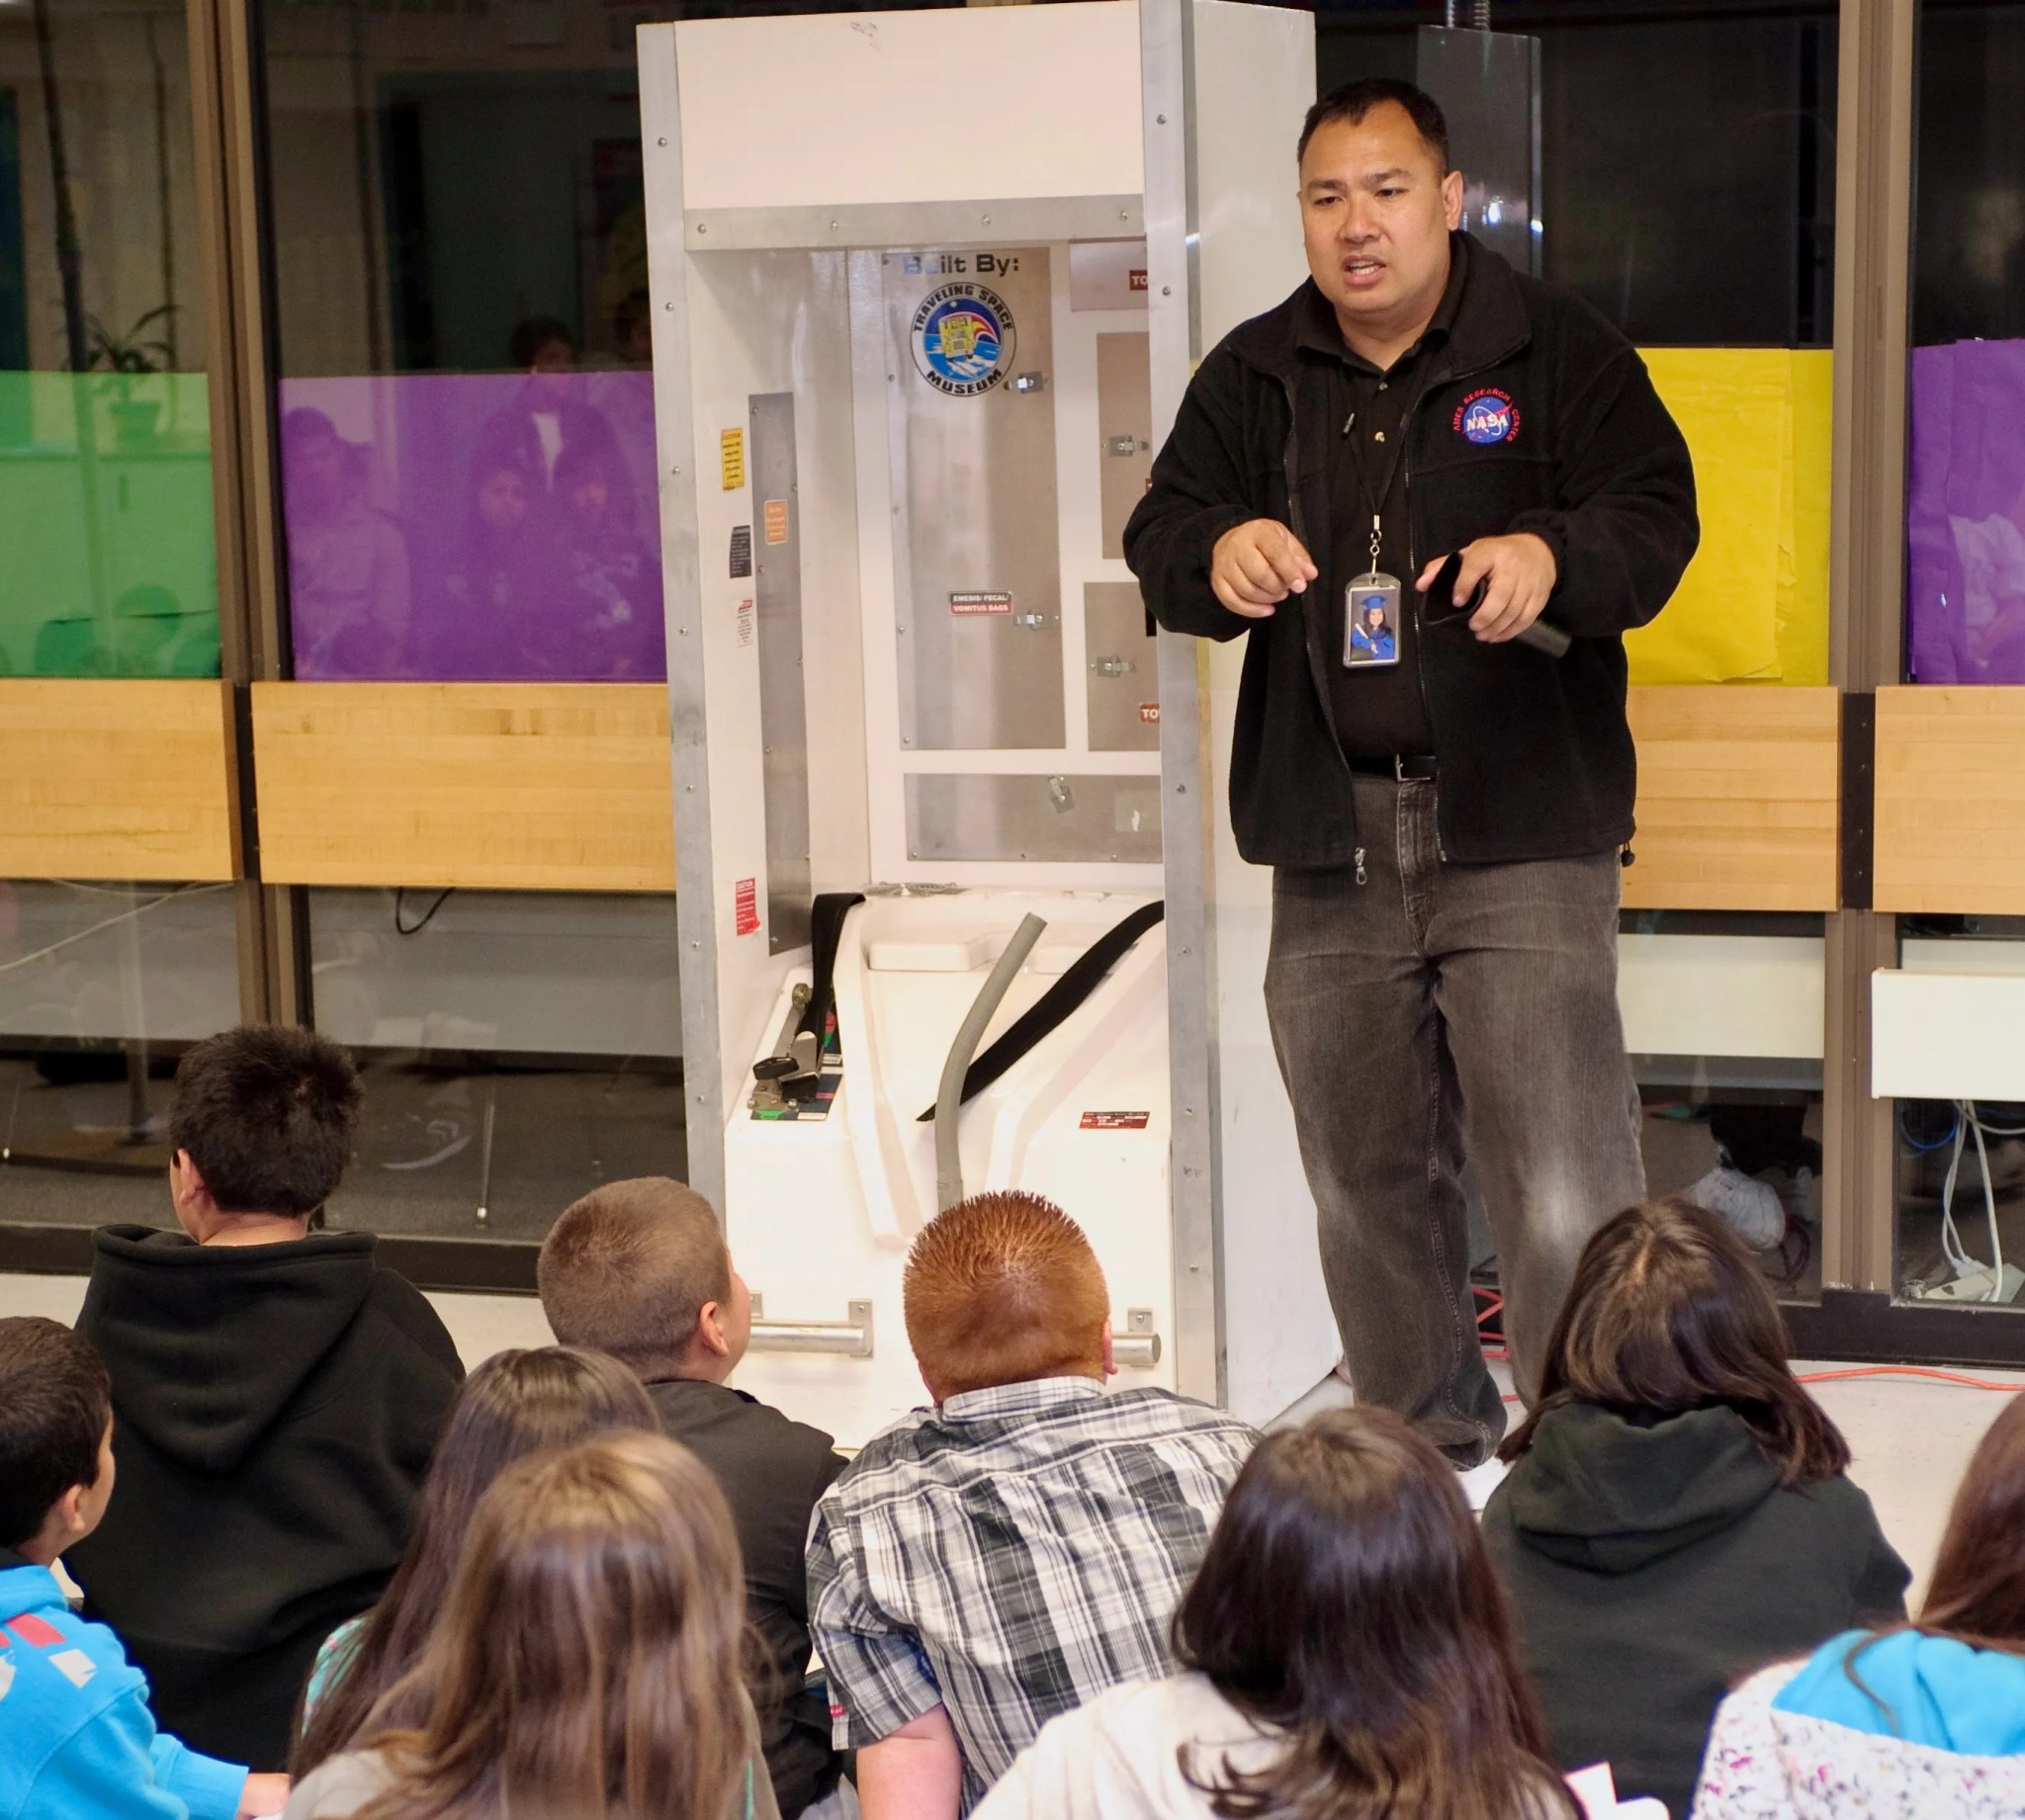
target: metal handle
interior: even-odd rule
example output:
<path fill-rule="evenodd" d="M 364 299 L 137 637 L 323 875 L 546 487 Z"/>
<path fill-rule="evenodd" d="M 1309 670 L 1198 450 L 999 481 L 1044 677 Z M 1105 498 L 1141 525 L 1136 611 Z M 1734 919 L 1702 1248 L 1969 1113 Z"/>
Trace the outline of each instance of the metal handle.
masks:
<path fill-rule="evenodd" d="M 1155 1318 L 1152 1309 L 1135 1308 L 1127 1311 L 1125 1333 L 1113 1333 L 1112 1351 L 1114 1363 L 1123 1368 L 1151 1369 L 1160 1363 L 1163 1351 L 1162 1340 L 1155 1328 Z"/>
<path fill-rule="evenodd" d="M 1093 672 L 1105 678 L 1114 679 L 1123 676 L 1135 670 L 1135 665 L 1131 660 L 1115 654 L 1109 654 L 1091 660 L 1090 667 Z"/>
<path fill-rule="evenodd" d="M 750 1350 L 810 1354 L 832 1354 L 864 1359 L 874 1355 L 874 1329 L 873 1302 L 867 1298 L 847 1302 L 847 1319 L 841 1323 L 769 1321 L 763 1318 L 763 1297 L 753 1293 Z"/>

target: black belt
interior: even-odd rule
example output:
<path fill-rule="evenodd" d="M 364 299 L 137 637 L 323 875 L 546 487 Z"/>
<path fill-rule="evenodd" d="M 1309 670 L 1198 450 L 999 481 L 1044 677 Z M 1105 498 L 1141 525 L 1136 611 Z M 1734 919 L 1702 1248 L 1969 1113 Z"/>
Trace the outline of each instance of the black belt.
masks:
<path fill-rule="evenodd" d="M 1347 764 L 1353 772 L 1394 779 L 1399 782 L 1436 779 L 1438 772 L 1437 760 L 1434 754 L 1396 754 L 1382 757 L 1347 756 Z"/>

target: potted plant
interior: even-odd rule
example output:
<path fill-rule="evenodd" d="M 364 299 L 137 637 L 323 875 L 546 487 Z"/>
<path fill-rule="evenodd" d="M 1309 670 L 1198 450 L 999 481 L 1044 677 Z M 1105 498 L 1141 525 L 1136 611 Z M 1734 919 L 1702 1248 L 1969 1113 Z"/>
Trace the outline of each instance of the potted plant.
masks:
<path fill-rule="evenodd" d="M 88 369 L 108 372 L 104 387 L 112 395 L 108 407 L 117 444 L 144 443 L 153 437 L 162 407 L 161 400 L 133 396 L 134 378 L 171 371 L 176 361 L 175 347 L 162 333 L 148 334 L 158 323 L 164 332 L 177 306 L 166 303 L 140 315 L 124 334 L 114 334 L 97 315 L 87 315 Z"/>

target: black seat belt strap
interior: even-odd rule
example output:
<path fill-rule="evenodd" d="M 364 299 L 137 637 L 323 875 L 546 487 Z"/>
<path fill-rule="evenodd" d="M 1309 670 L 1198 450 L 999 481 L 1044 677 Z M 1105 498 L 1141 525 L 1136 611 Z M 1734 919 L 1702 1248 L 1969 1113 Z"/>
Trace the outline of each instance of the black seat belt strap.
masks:
<path fill-rule="evenodd" d="M 972 1063 L 965 1076 L 960 1103 L 965 1103 L 991 1085 L 1073 1014 L 1143 935 L 1164 918 L 1164 901 L 1155 901 L 1130 912 L 1081 954 L 1040 998 Z M 932 1122 L 935 1108 L 931 1105 L 916 1122 Z"/>

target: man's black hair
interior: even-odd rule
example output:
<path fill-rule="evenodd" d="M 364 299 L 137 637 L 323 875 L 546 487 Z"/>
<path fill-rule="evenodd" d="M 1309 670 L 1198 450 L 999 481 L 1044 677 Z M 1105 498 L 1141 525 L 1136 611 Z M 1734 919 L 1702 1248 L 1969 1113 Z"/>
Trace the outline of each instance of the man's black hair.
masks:
<path fill-rule="evenodd" d="M 544 347 L 559 341 L 570 348 L 572 356 L 578 351 L 577 337 L 568 323 L 553 315 L 537 314 L 520 321 L 510 333 L 509 356 L 514 369 L 524 371 L 532 368 L 536 357 Z"/>
<path fill-rule="evenodd" d="M 177 1072 L 168 1135 L 173 1150 L 188 1151 L 220 1212 L 306 1217 L 314 1213 L 335 1189 L 350 1156 L 362 1095 L 356 1070 L 345 1050 L 309 1029 L 285 1025 L 246 1025 L 216 1035 L 187 1051 Z"/>
<path fill-rule="evenodd" d="M 90 1343 L 59 1323 L 41 1317 L 0 1318 L 0 1548 L 15 1549 L 38 1535 L 52 1506 L 74 1486 L 97 1483 L 100 1449 L 111 1416 L 111 1385 L 106 1367 Z"/>
<path fill-rule="evenodd" d="M 1374 108 L 1388 103 L 1398 105 L 1407 113 L 1445 177 L 1451 169 L 1449 133 L 1446 119 L 1438 103 L 1419 87 L 1400 79 L 1368 76 L 1341 86 L 1319 99 L 1306 114 L 1297 147 L 1297 163 L 1320 126 L 1338 121 L 1361 124 Z"/>

